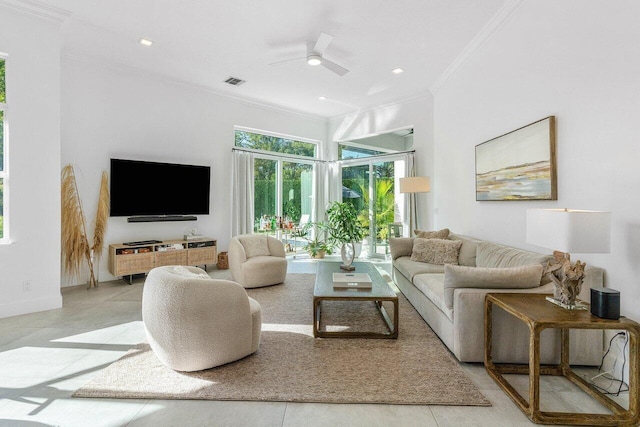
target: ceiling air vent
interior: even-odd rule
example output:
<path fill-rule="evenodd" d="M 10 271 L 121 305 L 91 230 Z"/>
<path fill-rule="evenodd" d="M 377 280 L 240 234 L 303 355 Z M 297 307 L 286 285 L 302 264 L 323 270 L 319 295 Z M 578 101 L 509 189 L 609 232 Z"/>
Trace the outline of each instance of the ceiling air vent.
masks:
<path fill-rule="evenodd" d="M 232 77 L 230 77 L 223 82 L 227 83 L 231 85 L 238 86 L 244 83 L 245 83 L 245 81 L 241 79 Z"/>

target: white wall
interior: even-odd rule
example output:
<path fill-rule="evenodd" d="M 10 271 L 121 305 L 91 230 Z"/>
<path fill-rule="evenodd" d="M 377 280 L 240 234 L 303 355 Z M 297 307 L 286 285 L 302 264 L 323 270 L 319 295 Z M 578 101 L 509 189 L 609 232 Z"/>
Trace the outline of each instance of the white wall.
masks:
<path fill-rule="evenodd" d="M 109 161 L 111 157 L 212 166 L 211 215 L 199 215 L 196 222 L 127 223 L 125 218 L 109 218 L 105 244 L 152 239 L 160 240 L 180 238 L 195 227 L 199 233 L 217 239 L 219 251 L 227 249 L 230 236 L 231 150 L 234 145 L 234 125 L 243 126 L 323 141 L 326 140 L 326 120 L 278 110 L 213 94 L 199 89 L 146 75 L 115 70 L 63 58 L 62 69 L 62 166 L 71 163 L 75 166 L 79 189 L 88 223 L 92 223 L 95 213 L 101 172 L 109 169 Z M 114 279 L 108 272 L 108 250 L 105 250 L 100 267 L 99 281 Z M 75 281 L 63 276 L 63 286 L 74 285 Z M 154 181 L 158 177 L 137 177 Z M 93 236 L 92 225 L 88 234 Z"/>
<path fill-rule="evenodd" d="M 433 138 L 433 98 L 429 93 L 411 99 L 346 116 L 333 118 L 329 122 L 329 158 L 337 160 L 337 145 L 334 141 L 356 140 L 365 137 L 400 129 L 414 128 L 413 145 L 415 150 L 416 174 L 430 176 L 433 182 L 437 179 L 434 175 Z M 430 229 L 433 220 L 432 209 L 432 193 L 418 195 L 417 199 L 418 215 L 418 227 L 424 229 Z"/>
<path fill-rule="evenodd" d="M 59 254 L 60 250 L 60 41 L 59 23 L 23 14 L 0 5 L 0 51 L 9 55 L 6 64 L 7 113 L 10 186 L 10 196 L 4 207 L 10 206 L 10 244 L 0 245 L 0 318 L 61 307 Z M 23 291 L 23 281 L 30 281 L 31 291 Z"/>
<path fill-rule="evenodd" d="M 439 212 L 436 218 L 436 227 L 449 227 L 457 232 L 533 250 L 543 250 L 525 243 L 525 209 L 559 207 L 612 211 L 612 245 L 610 255 L 574 254 L 573 258 L 605 268 L 607 286 L 621 291 L 622 313 L 640 321 L 640 261 L 640 170 L 637 165 L 640 158 L 640 30 L 637 19 L 640 14 L 640 2 L 629 0 L 610 2 L 591 0 L 527 0 L 517 11 L 435 94 L 435 206 Z M 558 202 L 475 202 L 474 145 L 550 115 L 556 115 L 557 121 Z"/>

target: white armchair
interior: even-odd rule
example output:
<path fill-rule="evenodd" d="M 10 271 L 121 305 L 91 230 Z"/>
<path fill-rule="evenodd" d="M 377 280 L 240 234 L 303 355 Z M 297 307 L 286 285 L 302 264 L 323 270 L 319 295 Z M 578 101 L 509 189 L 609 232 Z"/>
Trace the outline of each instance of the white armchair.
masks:
<path fill-rule="evenodd" d="M 232 278 L 246 288 L 253 288 L 283 283 L 286 277 L 287 267 L 284 246 L 281 241 L 273 237 L 261 234 L 248 234 L 232 237 L 228 253 L 229 265 Z"/>
<path fill-rule="evenodd" d="M 152 269 L 144 284 L 142 303 L 142 317 L 148 341 L 155 354 L 161 362 L 172 369 L 179 371 L 196 371 L 214 367 L 240 359 L 253 353 L 258 350 L 261 332 L 261 309 L 259 303 L 248 296 L 244 288 L 233 281 L 211 279 L 201 268 L 177 266 L 165 266 Z"/>

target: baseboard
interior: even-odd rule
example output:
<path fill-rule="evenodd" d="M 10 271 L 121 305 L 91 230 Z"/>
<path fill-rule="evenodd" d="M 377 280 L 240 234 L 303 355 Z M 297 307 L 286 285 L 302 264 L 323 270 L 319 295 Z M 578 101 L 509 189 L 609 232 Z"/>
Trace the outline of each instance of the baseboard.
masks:
<path fill-rule="evenodd" d="M 62 306 L 62 295 L 55 295 L 57 296 L 43 298 L 24 300 L 6 304 L 0 304 L 0 318 L 12 317 L 14 316 L 61 308 Z"/>

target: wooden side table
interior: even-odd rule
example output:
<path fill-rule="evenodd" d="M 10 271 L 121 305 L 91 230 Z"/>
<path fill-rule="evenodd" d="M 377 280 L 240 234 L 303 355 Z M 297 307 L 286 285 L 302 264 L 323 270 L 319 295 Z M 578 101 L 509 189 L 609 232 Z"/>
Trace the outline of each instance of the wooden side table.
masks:
<path fill-rule="evenodd" d="M 486 294 L 485 303 L 485 354 L 484 361 L 487 372 L 525 414 L 535 423 L 601 426 L 640 426 L 640 397 L 638 389 L 640 382 L 640 360 L 639 348 L 640 324 L 625 318 L 617 320 L 602 319 L 592 315 L 589 311 L 567 310 L 546 301 L 543 294 L 496 294 Z M 597 329 L 626 330 L 629 336 L 629 410 L 625 409 L 573 372 L 569 364 L 569 329 Z M 493 364 L 492 359 L 492 311 L 494 305 L 501 308 L 526 324 L 530 330 L 529 344 L 529 365 Z M 545 412 L 540 410 L 540 375 L 549 375 L 564 376 L 581 389 L 611 410 L 612 414 Z M 559 328 L 561 332 L 561 354 L 560 365 L 540 366 L 540 332 L 548 328 Z M 529 374 L 529 397 L 528 402 L 504 379 L 503 374 Z"/>

